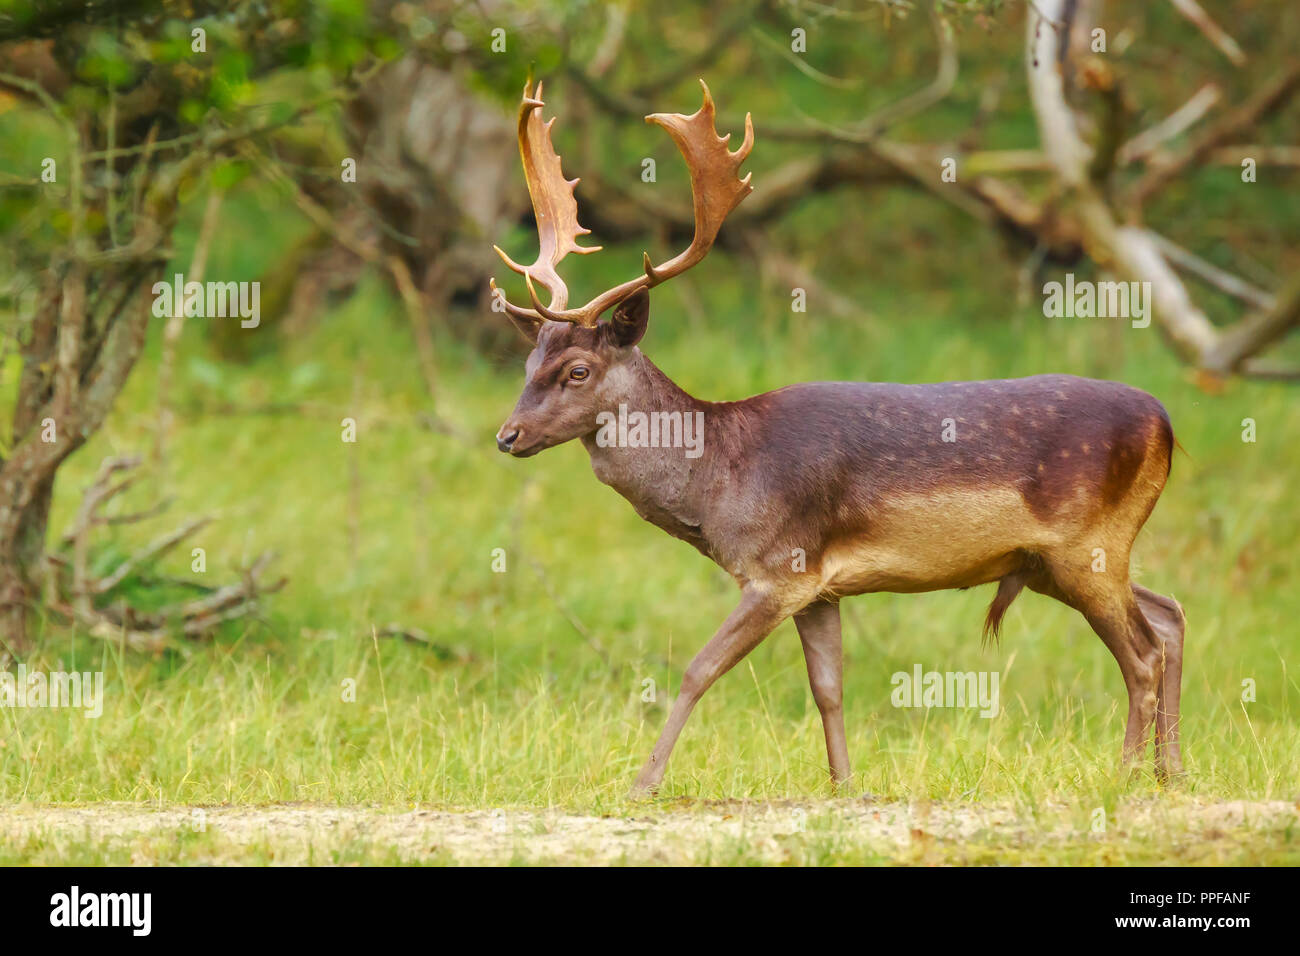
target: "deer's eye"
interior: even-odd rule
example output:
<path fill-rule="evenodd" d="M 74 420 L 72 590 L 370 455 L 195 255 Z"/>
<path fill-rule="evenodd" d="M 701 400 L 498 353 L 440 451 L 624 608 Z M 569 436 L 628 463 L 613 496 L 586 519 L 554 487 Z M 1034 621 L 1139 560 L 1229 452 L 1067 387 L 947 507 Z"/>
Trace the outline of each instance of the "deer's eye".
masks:
<path fill-rule="evenodd" d="M 584 366 L 579 365 L 572 368 L 569 373 L 569 379 L 576 382 L 584 381 L 589 378 L 590 370 Z"/>

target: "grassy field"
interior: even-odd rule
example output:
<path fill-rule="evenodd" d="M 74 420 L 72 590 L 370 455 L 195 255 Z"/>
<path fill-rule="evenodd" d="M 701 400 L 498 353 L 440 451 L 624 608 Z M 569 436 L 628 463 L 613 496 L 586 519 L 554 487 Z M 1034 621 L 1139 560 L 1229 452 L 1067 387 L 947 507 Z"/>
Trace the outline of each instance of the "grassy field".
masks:
<path fill-rule="evenodd" d="M 523 381 L 519 355 L 481 356 L 449 339 L 440 341 L 438 414 L 463 434 L 446 435 L 420 424 L 429 407 L 399 308 L 374 281 L 326 316 L 311 337 L 274 343 L 275 322 L 264 320 L 262 347 L 245 366 L 217 361 L 200 326 L 186 330 L 169 475 L 140 488 L 139 504 L 162 489 L 175 496 L 172 517 L 215 510 L 222 517 L 192 543 L 205 548 L 211 581 L 268 547 L 291 583 L 269 602 L 261 619 L 228 626 L 213 640 L 146 657 L 51 626 L 35 667 L 105 671 L 106 700 L 99 720 L 72 711 L 0 709 L 0 862 L 263 861 L 295 857 L 273 836 L 231 842 L 219 826 L 193 833 L 187 807 L 358 808 L 380 822 L 357 837 L 333 828 L 301 858 L 324 862 L 568 859 L 838 862 L 1299 862 L 1300 689 L 1294 672 L 1300 605 L 1293 583 L 1300 514 L 1293 495 L 1300 462 L 1300 403 L 1286 385 L 1234 382 L 1219 396 L 1197 390 L 1151 329 L 1098 319 L 1043 319 L 1036 296 L 1017 299 L 1016 265 L 972 230 L 935 237 L 883 203 L 879 236 L 864 240 L 856 270 L 826 250 L 829 273 L 859 276 L 839 288 L 865 305 L 861 320 L 832 320 L 813 296 L 807 314 L 790 313 L 790 293 L 715 254 L 704 278 L 657 294 L 644 350 L 692 393 L 724 400 L 811 378 L 926 382 L 1062 371 L 1118 379 L 1149 390 L 1166 403 L 1185 453 L 1136 548 L 1135 579 L 1182 602 L 1189 620 L 1182 721 L 1188 777 L 1173 790 L 1116 769 L 1126 704 L 1117 665 L 1079 615 L 1034 594 L 1011 607 L 1000 647 L 981 648 L 979 630 L 992 590 L 856 598 L 845 602 L 846 720 L 857 780 L 848 800 L 829 801 L 822 736 L 793 625 L 787 622 L 703 699 L 674 753 L 661 800 L 647 809 L 623 798 L 660 728 L 682 669 L 735 604 L 734 584 L 692 549 L 640 521 L 624 500 L 597 482 L 577 444 L 522 462 L 497 454 L 492 439 Z M 699 821 L 666 856 L 567 848 L 565 852 L 443 851 L 382 836 L 392 814 L 441 812 L 480 822 L 500 809 L 528 833 L 547 832 L 548 819 Z M 104 432 L 61 473 L 54 528 L 62 528 L 102 456 L 151 448 L 157 371 L 155 342 Z M 891 707 L 891 673 L 923 669 L 1001 672 L 1002 714 L 985 720 L 972 711 Z M 761 816 L 767 806 L 800 806 L 809 826 L 777 841 L 785 856 L 724 828 L 727 815 Z M 911 230 L 911 239 L 963 255 L 935 255 L 923 278 L 901 278 L 886 257 L 891 230 Z M 173 814 L 161 836 L 133 823 L 93 830 L 77 812 L 110 802 L 128 816 L 147 808 Z M 239 276 L 285 236 L 275 233 L 217 251 L 213 274 Z M 1008 825 L 949 826 L 923 847 L 931 812 L 944 820 L 993 814 Z M 861 825 L 862 807 L 923 821 L 895 833 Z M 389 623 L 427 632 L 433 644 L 374 636 Z M 160 527 L 123 526 L 117 547 L 144 542 Z M 187 549 L 164 564 L 175 577 L 192 576 Z M 358 422 L 358 442 L 341 442 L 341 419 Z M 1254 419 L 1257 441 L 1242 441 L 1245 418 Z M 505 549 L 506 571 L 493 572 L 495 548 Z M 1231 800 L 1249 811 L 1220 819 Z"/>

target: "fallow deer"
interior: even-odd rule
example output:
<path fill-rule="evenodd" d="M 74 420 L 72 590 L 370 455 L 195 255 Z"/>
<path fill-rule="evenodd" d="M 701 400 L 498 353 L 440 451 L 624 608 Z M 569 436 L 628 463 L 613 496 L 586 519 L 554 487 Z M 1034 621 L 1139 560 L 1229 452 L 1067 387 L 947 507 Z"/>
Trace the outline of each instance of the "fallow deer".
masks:
<path fill-rule="evenodd" d="M 840 598 L 870 592 L 922 592 L 999 582 L 983 630 L 995 636 L 1008 606 L 1026 585 L 1081 612 L 1119 663 L 1129 701 L 1122 762 L 1142 756 L 1154 721 L 1158 774 L 1180 773 L 1179 708 L 1184 619 L 1179 603 L 1129 581 L 1129 551 L 1168 479 L 1174 438 L 1167 412 L 1153 396 L 1121 384 L 1062 375 L 921 385 L 824 382 L 794 385 L 739 401 L 710 403 L 688 395 L 637 348 L 648 325 L 649 290 L 701 262 L 727 216 L 753 188 L 738 172 L 754 144 L 751 118 L 737 150 L 716 133 L 714 101 L 702 80 L 703 106 L 695 113 L 646 116 L 669 134 L 686 160 L 692 185 L 695 232 L 688 249 L 657 266 L 645 255 L 641 273 L 574 309 L 556 267 L 567 254 L 598 251 L 581 245 L 574 181 L 565 180 L 542 113 L 542 87 L 525 86 L 518 122 L 519 147 L 539 233 L 540 255 L 526 267 L 496 248 L 508 267 L 524 276 L 532 308 L 514 305 L 491 283 L 495 303 L 532 342 L 522 395 L 496 437 L 499 449 L 521 459 L 576 438 L 589 452 L 595 476 L 630 501 L 641 517 L 694 546 L 732 576 L 740 587 L 740 603 L 686 669 L 665 728 L 634 784 L 633 794 L 657 790 L 678 735 L 701 694 L 792 615 L 802 643 L 814 701 L 822 718 L 832 781 L 843 784 L 851 775 L 842 711 Z M 703 445 L 697 458 L 671 447 L 634 447 L 601 438 L 611 414 L 623 406 L 673 422 L 703 413 Z"/>

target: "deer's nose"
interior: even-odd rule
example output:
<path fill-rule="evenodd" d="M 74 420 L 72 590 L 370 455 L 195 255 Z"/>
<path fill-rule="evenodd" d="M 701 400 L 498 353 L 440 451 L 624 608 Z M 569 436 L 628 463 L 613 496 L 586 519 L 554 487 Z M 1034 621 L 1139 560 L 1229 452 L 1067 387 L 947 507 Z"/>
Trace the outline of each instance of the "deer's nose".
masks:
<path fill-rule="evenodd" d="M 506 426 L 503 426 L 502 431 L 497 434 L 496 442 L 499 450 L 505 453 L 509 453 L 520 434 L 520 430 L 516 428 L 510 431 L 509 434 L 503 434 L 506 430 Z"/>

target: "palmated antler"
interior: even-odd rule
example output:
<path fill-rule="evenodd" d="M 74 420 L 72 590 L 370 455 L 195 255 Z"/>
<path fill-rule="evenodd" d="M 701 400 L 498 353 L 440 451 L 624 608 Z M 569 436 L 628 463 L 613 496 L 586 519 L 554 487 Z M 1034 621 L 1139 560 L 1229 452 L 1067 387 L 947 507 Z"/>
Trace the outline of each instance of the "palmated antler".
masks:
<path fill-rule="evenodd" d="M 604 292 L 579 308 L 567 309 L 568 290 L 554 268 L 568 252 L 591 253 L 601 247 L 580 247 L 575 240 L 590 231 L 578 225 L 574 188 L 579 180 L 565 180 L 550 140 L 550 128 L 555 119 L 542 123 L 540 112 L 543 105 L 540 83 L 535 98 L 527 84 L 521 105 L 519 127 L 520 150 L 539 232 L 540 257 L 530 266 L 521 266 L 494 246 L 508 267 L 524 276 L 533 308 L 521 308 L 500 297 L 506 311 L 516 319 L 534 322 L 550 319 L 593 327 L 604 312 L 633 293 L 654 286 L 686 271 L 703 259 L 712 246 L 725 218 L 752 190 L 749 173 L 738 179 L 738 170 L 753 147 L 752 119 L 746 114 L 744 142 L 733 152 L 726 148 L 731 135 L 719 136 L 715 127 L 715 104 L 707 86 L 702 79 L 703 105 L 693 115 L 658 113 L 645 116 L 646 121 L 665 128 L 688 164 L 692 187 L 695 228 L 694 238 L 686 250 L 656 267 L 644 253 L 642 274 Z M 550 305 L 542 305 L 534 283 L 541 283 L 550 294 Z"/>
<path fill-rule="evenodd" d="M 551 296 L 549 310 L 563 310 L 567 305 L 568 289 L 556 271 L 556 265 L 569 253 L 587 254 L 598 251 L 601 247 L 582 247 L 577 244 L 577 238 L 591 232 L 578 223 L 574 190 L 580 179 L 566 180 L 563 175 L 560 158 L 555 152 L 550 132 L 556 118 L 544 122 L 542 118 L 542 83 L 538 84 L 534 97 L 530 80 L 525 86 L 518 119 L 518 136 L 522 165 L 537 224 L 540 248 L 538 257 L 532 265 L 525 267 L 515 262 L 498 246 L 493 247 L 510 269 L 544 286 Z"/>

